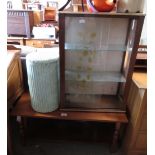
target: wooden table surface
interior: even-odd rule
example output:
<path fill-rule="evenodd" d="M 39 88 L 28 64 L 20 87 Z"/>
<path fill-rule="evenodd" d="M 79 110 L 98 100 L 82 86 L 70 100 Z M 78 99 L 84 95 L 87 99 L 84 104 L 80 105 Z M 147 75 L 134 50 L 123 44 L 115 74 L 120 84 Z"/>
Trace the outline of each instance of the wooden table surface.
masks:
<path fill-rule="evenodd" d="M 128 121 L 127 116 L 126 118 L 126 113 L 120 113 L 98 112 L 84 112 L 62 111 L 58 110 L 53 112 L 47 113 L 40 113 L 33 110 L 31 106 L 31 101 L 30 96 L 28 92 L 24 92 L 23 94 L 17 102 L 15 107 L 13 109 L 10 114 L 12 116 L 18 116 L 36 118 L 46 118 L 51 119 L 68 120 L 73 120 L 86 121 L 90 121 L 107 122 L 114 122 L 127 123 Z"/>

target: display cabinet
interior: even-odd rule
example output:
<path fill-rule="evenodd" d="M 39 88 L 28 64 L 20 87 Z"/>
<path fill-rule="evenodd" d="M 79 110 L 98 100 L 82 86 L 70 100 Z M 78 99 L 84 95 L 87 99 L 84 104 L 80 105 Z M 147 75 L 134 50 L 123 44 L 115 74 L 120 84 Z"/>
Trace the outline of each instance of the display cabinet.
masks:
<path fill-rule="evenodd" d="M 60 12 L 59 17 L 60 34 L 59 38 L 60 48 L 60 109 L 64 110 L 75 111 L 82 111 L 105 112 L 126 112 L 126 98 L 128 94 L 129 89 L 128 88 L 130 84 L 132 76 L 134 65 L 136 58 L 136 54 L 139 43 L 144 18 L 144 14 L 112 13 L 88 13 L 84 12 L 80 13 Z"/>

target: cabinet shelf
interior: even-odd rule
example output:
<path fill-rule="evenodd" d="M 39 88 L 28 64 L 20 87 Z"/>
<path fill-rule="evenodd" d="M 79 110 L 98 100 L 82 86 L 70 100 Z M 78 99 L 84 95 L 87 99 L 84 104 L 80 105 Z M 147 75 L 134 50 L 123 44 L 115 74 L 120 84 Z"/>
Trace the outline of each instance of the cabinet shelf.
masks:
<path fill-rule="evenodd" d="M 108 44 L 106 45 L 102 44 L 100 45 L 95 43 L 94 45 L 92 42 L 88 44 L 71 43 L 65 43 L 65 50 L 72 50 L 72 52 L 80 51 L 83 50 L 92 51 L 107 52 L 105 51 L 111 52 L 115 52 L 119 51 L 124 52 L 126 51 L 126 47 L 125 45 L 113 44 Z"/>
<path fill-rule="evenodd" d="M 91 82 L 89 81 L 94 82 L 126 82 L 126 80 L 124 76 L 121 73 L 117 72 L 94 72 L 86 71 L 88 72 L 84 71 L 86 72 L 82 71 L 83 72 L 79 71 L 72 71 L 66 70 L 65 73 L 65 79 L 68 80 L 74 80 L 84 82 Z"/>
<path fill-rule="evenodd" d="M 65 108 L 66 110 L 68 109 L 72 111 L 76 110 L 77 111 L 88 111 L 105 112 L 125 112 L 125 106 L 119 97 L 120 96 L 114 95 L 95 95 L 77 94 L 66 94 Z"/>
<path fill-rule="evenodd" d="M 115 95 L 117 94 L 118 84 L 120 82 L 125 82 L 126 80 L 124 76 L 121 73 L 117 72 L 88 72 L 81 71 L 83 72 L 77 71 L 71 71 L 67 70 L 66 72 L 65 70 L 65 78 L 66 82 L 65 87 L 65 92 L 70 94 L 74 94 L 93 95 L 103 95 L 101 94 L 108 95 Z"/>
<path fill-rule="evenodd" d="M 108 95 L 115 95 L 117 94 L 118 84 L 119 83 L 113 82 L 90 82 L 76 81 L 66 80 L 65 87 L 66 85 L 65 90 L 66 93 L 75 94 L 96 95 L 103 95 L 101 94 Z"/>

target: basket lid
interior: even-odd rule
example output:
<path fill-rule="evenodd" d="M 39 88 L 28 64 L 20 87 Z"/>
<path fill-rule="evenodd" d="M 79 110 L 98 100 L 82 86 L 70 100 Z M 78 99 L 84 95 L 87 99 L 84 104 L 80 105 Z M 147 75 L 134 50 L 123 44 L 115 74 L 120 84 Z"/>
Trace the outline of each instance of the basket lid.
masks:
<path fill-rule="evenodd" d="M 29 54 L 26 56 L 26 60 L 33 62 L 45 62 L 45 63 L 57 61 L 59 58 L 59 48 L 39 48 L 41 49 L 37 49 L 37 52 L 33 52 Z"/>

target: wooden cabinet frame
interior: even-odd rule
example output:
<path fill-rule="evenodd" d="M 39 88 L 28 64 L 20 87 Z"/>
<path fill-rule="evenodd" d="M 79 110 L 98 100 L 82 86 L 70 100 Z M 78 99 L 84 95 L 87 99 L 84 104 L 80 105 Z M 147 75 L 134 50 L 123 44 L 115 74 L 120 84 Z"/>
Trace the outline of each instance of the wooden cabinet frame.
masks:
<path fill-rule="evenodd" d="M 74 109 L 65 108 L 65 55 L 65 28 L 65 21 L 66 17 L 81 17 L 86 18 L 84 17 L 110 18 L 114 19 L 115 18 L 124 18 L 129 20 L 128 25 L 126 39 L 126 51 L 124 51 L 124 55 L 121 72 L 125 76 L 126 80 L 126 83 L 119 83 L 119 85 L 118 94 L 120 94 L 120 92 L 124 92 L 121 95 L 117 95 L 122 98 L 124 106 L 122 110 L 119 112 L 125 112 L 126 110 L 125 106 L 126 102 L 126 100 L 129 90 L 129 86 L 131 82 L 134 66 L 136 59 L 137 51 L 142 30 L 144 18 L 144 14 L 141 14 L 137 13 L 135 14 L 119 13 L 80 13 L 62 12 L 59 12 L 59 21 L 60 33 L 59 38 L 60 48 L 60 108 L 63 109 L 72 110 L 76 111 L 76 108 Z M 109 111 L 111 112 L 115 112 L 115 108 L 113 111 L 113 109 Z M 107 110 L 103 110 L 103 112 L 110 112 Z M 131 40 L 132 41 L 132 45 L 130 45 Z M 90 111 L 88 110 L 84 110 L 85 111 Z M 82 110 L 84 109 L 80 109 L 80 110 L 84 111 Z"/>

